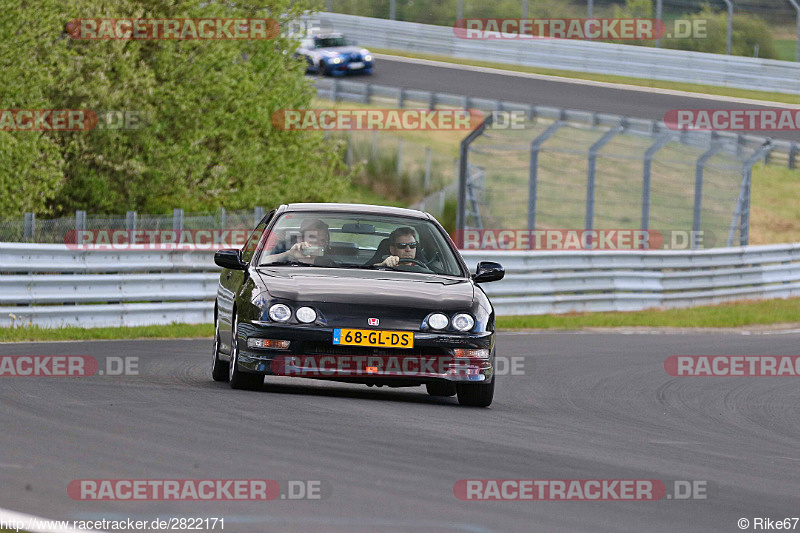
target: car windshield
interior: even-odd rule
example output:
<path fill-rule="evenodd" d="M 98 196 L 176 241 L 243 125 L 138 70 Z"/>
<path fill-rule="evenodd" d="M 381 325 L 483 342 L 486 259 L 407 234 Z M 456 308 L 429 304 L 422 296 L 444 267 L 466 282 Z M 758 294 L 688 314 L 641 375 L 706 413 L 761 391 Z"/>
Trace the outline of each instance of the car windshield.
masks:
<path fill-rule="evenodd" d="M 326 38 L 320 38 L 316 40 L 316 48 L 323 48 L 338 47 L 347 46 L 348 44 L 344 37 L 330 37 Z"/>
<path fill-rule="evenodd" d="M 260 247 L 259 266 L 276 266 L 285 267 L 308 266 L 335 268 L 391 270 L 463 277 L 465 273 L 442 231 L 430 221 L 410 218 L 362 214 L 348 214 L 324 212 L 285 212 L 262 237 Z"/>

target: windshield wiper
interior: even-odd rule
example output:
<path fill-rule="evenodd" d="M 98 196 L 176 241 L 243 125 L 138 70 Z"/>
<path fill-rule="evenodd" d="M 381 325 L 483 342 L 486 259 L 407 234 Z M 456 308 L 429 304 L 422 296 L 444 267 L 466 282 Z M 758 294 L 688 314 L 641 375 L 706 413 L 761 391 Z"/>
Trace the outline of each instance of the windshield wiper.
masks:
<path fill-rule="evenodd" d="M 334 266 L 324 265 L 320 265 L 302 262 L 294 260 L 288 260 L 282 261 L 259 264 L 258 267 L 275 266 L 283 266 L 285 265 L 292 266 L 317 267 L 322 268 L 335 268 Z"/>

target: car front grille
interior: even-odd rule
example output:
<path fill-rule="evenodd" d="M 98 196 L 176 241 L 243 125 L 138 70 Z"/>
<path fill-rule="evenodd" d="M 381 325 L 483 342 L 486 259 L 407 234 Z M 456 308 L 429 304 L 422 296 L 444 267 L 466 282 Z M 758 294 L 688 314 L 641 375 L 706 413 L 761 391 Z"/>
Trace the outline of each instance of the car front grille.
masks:
<path fill-rule="evenodd" d="M 371 347 L 334 345 L 327 342 L 304 342 L 299 350 L 304 354 L 313 355 L 336 355 L 359 356 L 382 356 L 409 357 L 431 356 L 432 357 L 447 356 L 451 355 L 447 349 L 432 347 L 416 347 L 412 349 L 375 348 Z"/>

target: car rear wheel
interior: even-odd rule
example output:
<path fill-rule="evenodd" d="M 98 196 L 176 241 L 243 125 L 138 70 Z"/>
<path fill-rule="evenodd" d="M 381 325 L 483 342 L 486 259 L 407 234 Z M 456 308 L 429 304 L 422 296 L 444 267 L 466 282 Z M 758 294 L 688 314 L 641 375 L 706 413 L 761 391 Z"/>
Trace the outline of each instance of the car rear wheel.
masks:
<path fill-rule="evenodd" d="M 238 354 L 238 344 L 237 340 L 238 330 L 238 322 L 235 312 L 232 318 L 232 330 L 231 359 L 229 365 L 229 369 L 228 378 L 232 389 L 257 390 L 264 384 L 264 379 L 262 375 L 242 372 L 237 368 Z"/>
<path fill-rule="evenodd" d="M 215 327 L 213 349 L 212 377 L 214 381 L 220 382 L 224 382 L 228 380 L 229 367 L 229 363 L 219 359 L 219 350 L 220 342 L 218 317 L 215 321 Z"/>
<path fill-rule="evenodd" d="M 325 61 L 324 60 L 320 60 L 318 64 L 318 71 L 319 75 L 323 76 L 327 75 L 327 65 Z"/>
<path fill-rule="evenodd" d="M 450 397 L 456 395 L 457 391 L 455 383 L 449 382 L 441 382 L 437 381 L 437 382 L 426 383 L 426 388 L 429 395 L 439 397 Z"/>
<path fill-rule="evenodd" d="M 459 404 L 464 406 L 479 407 L 487 407 L 492 404 L 495 382 L 494 376 L 491 381 L 487 383 L 458 383 L 456 387 Z"/>

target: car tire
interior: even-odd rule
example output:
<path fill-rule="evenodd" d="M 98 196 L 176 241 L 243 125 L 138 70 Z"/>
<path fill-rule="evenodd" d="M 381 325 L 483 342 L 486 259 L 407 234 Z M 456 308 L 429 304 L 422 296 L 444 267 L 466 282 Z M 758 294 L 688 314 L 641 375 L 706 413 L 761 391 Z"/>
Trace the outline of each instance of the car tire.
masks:
<path fill-rule="evenodd" d="M 487 407 L 492 404 L 495 384 L 494 376 L 491 381 L 487 383 L 458 383 L 456 387 L 459 404 L 463 406 L 478 407 Z"/>
<path fill-rule="evenodd" d="M 238 330 L 238 321 L 235 313 L 233 314 L 231 327 L 232 331 L 231 358 L 229 365 L 228 379 L 232 389 L 251 390 L 256 390 L 262 388 L 264 381 L 264 377 L 260 374 L 246 373 L 239 370 L 237 365 L 238 357 L 238 344 L 237 340 Z"/>
<path fill-rule="evenodd" d="M 318 72 L 320 76 L 324 76 L 328 75 L 327 70 L 327 65 L 325 61 L 324 60 L 320 60 L 318 64 Z"/>
<path fill-rule="evenodd" d="M 457 394 L 456 384 L 451 382 L 443 381 L 437 381 L 424 384 L 429 395 L 437 397 L 451 397 Z"/>
<path fill-rule="evenodd" d="M 219 325 L 218 318 L 215 318 L 215 327 L 213 348 L 212 357 L 213 355 L 212 369 L 211 374 L 214 381 L 221 382 L 228 382 L 229 366 L 229 362 L 220 360 L 219 355 L 220 355 L 219 348 L 220 344 L 219 331 Z"/>

